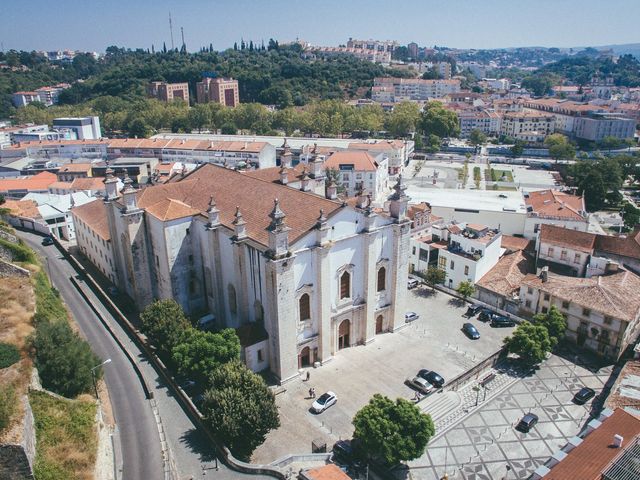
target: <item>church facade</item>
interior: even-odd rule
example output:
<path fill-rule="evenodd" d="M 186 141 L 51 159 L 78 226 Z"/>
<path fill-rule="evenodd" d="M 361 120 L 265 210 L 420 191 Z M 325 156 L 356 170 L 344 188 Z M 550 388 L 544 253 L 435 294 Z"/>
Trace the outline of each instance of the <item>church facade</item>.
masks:
<path fill-rule="evenodd" d="M 244 339 L 243 352 L 245 363 L 255 370 L 269 369 L 282 383 L 295 377 L 301 368 L 330 361 L 341 349 L 372 342 L 377 334 L 393 331 L 403 326 L 409 254 L 410 222 L 406 214 L 408 201 L 400 179 L 390 200 L 388 211 L 374 210 L 365 191 L 349 202 L 335 200 L 335 187 L 330 184 L 325 196 L 288 185 L 206 163 L 188 174 L 177 176 L 166 183 L 136 191 L 128 180 L 119 194 L 115 178 L 109 173 L 105 181 L 106 197 L 101 201 L 107 220 L 117 286 L 135 300 L 140 309 L 157 299 L 174 298 L 190 316 L 213 315 L 217 326 L 255 332 Z"/>

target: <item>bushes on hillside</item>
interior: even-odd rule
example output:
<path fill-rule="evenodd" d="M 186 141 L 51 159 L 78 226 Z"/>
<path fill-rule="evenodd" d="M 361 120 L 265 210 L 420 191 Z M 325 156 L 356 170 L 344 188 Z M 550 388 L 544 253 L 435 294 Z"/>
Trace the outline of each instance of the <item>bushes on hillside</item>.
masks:
<path fill-rule="evenodd" d="M 17 243 L 13 243 L 1 238 L 0 239 L 0 247 L 7 250 L 11 253 L 12 259 L 13 261 L 29 263 L 33 264 L 36 263 L 35 253 L 21 241 Z"/>
<path fill-rule="evenodd" d="M 42 322 L 38 323 L 32 342 L 34 352 L 35 364 L 44 387 L 63 396 L 73 398 L 79 394 L 89 392 L 92 386 L 92 376 L 91 369 L 102 361 L 93 353 L 88 343 L 73 332 L 67 322 Z M 98 368 L 95 373 L 97 379 L 102 374 Z"/>
<path fill-rule="evenodd" d="M 6 368 L 16 363 L 20 360 L 20 354 L 18 348 L 14 345 L 6 343 L 0 343 L 0 369 Z"/>
<path fill-rule="evenodd" d="M 0 433 L 4 431 L 9 425 L 12 417 L 15 411 L 17 398 L 13 385 L 0 385 Z"/>

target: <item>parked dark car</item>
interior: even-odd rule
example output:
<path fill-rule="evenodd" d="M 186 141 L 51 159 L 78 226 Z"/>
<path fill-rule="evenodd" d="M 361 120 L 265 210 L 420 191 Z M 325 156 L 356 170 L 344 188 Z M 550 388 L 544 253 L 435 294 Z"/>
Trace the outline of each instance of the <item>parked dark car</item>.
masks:
<path fill-rule="evenodd" d="M 436 371 L 431 371 L 426 369 L 422 369 L 418 372 L 418 376 L 426 380 L 436 388 L 440 388 L 444 385 L 445 381 L 442 376 L 435 372 Z"/>
<path fill-rule="evenodd" d="M 485 308 L 482 305 L 478 304 L 471 304 L 468 308 L 465 314 L 466 317 L 470 318 L 475 316 Z"/>
<path fill-rule="evenodd" d="M 502 315 L 501 315 L 494 313 L 491 317 L 491 326 L 494 327 L 511 327 L 515 326 L 516 322 L 511 319 Z"/>
<path fill-rule="evenodd" d="M 480 334 L 479 332 L 473 324 L 469 323 L 465 323 L 462 328 L 462 331 L 471 339 L 476 340 L 480 338 Z"/>
<path fill-rule="evenodd" d="M 49 236 L 45 236 L 42 241 L 41 244 L 44 246 L 49 246 L 54 244 L 53 238 Z"/>
<path fill-rule="evenodd" d="M 491 321 L 494 312 L 486 308 L 484 308 L 480 310 L 480 312 L 478 318 L 480 321 L 487 322 Z"/>
<path fill-rule="evenodd" d="M 595 396 L 595 392 L 592 388 L 584 387 L 579 391 L 577 392 L 573 398 L 573 403 L 580 405 L 586 404 L 585 403 Z"/>
<path fill-rule="evenodd" d="M 539 419 L 537 415 L 532 413 L 528 413 L 523 416 L 519 423 L 517 424 L 516 429 L 524 433 L 529 432 L 531 428 L 533 428 L 537 423 Z"/>
<path fill-rule="evenodd" d="M 358 451 L 358 443 L 356 439 L 349 440 L 341 440 L 335 443 L 332 450 L 333 454 L 332 457 L 332 461 L 340 466 L 350 468 L 358 469 L 364 466 Z"/>

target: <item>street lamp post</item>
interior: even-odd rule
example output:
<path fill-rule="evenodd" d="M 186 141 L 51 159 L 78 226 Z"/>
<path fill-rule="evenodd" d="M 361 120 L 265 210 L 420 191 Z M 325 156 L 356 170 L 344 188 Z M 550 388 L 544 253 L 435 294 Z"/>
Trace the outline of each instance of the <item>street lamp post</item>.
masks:
<path fill-rule="evenodd" d="M 95 376 L 95 370 L 107 364 L 111 363 L 111 359 L 109 357 L 108 359 L 98 365 L 97 365 L 91 369 L 92 378 L 96 399 L 98 398 L 98 394 L 96 381 Z"/>

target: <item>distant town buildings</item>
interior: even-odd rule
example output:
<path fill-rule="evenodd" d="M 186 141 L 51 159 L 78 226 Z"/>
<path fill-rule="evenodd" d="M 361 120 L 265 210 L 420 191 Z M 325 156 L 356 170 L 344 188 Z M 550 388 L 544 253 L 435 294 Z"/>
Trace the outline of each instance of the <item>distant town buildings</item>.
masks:
<path fill-rule="evenodd" d="M 210 77 L 205 76 L 201 81 L 196 83 L 196 87 L 197 103 L 204 103 L 215 102 L 227 107 L 235 107 L 240 103 L 238 81 L 232 78 Z"/>
<path fill-rule="evenodd" d="M 171 83 L 156 81 L 149 83 L 147 89 L 148 95 L 153 98 L 157 98 L 159 101 L 169 102 L 179 98 L 189 104 L 189 86 L 187 82 L 181 83 Z"/>
<path fill-rule="evenodd" d="M 58 103 L 58 99 L 61 92 L 65 89 L 70 88 L 70 85 L 65 83 L 61 83 L 54 86 L 42 87 L 32 91 L 23 91 L 15 92 L 12 97 L 12 102 L 15 107 L 23 107 L 33 102 L 40 102 L 46 106 L 50 106 Z"/>
<path fill-rule="evenodd" d="M 372 100 L 379 102 L 423 101 L 436 98 L 441 98 L 449 94 L 459 92 L 460 90 L 460 80 L 435 80 L 413 79 L 386 77 L 376 77 L 372 89 Z"/>
<path fill-rule="evenodd" d="M 63 134 L 64 138 L 75 140 L 96 140 L 102 138 L 102 134 L 101 130 L 100 121 L 98 116 L 91 116 L 87 117 L 73 117 L 55 118 L 53 121 L 53 130 Z"/>

